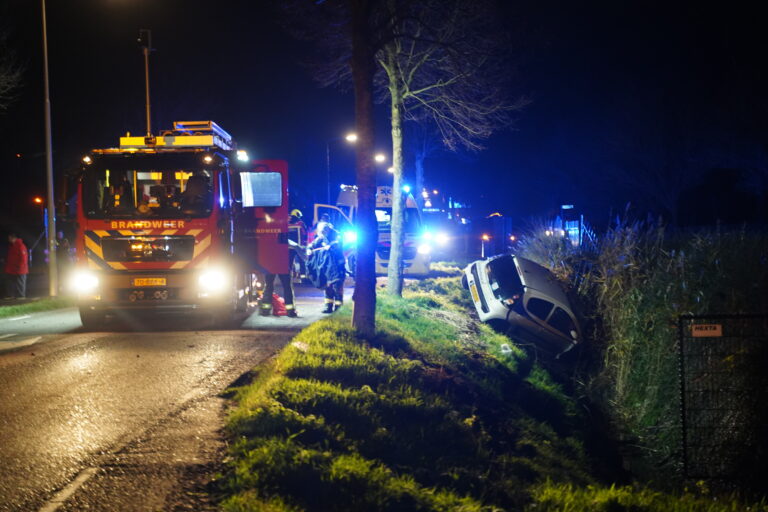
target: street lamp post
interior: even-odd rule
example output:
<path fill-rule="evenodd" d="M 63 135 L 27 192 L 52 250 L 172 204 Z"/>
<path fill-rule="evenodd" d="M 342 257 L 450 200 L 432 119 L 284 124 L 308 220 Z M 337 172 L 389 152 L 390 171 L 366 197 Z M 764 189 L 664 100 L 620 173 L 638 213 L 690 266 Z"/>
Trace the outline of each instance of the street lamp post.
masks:
<path fill-rule="evenodd" d="M 481 258 L 483 259 L 485 258 L 486 246 L 486 242 L 490 241 L 490 236 L 487 234 L 483 234 L 481 237 Z"/>
<path fill-rule="evenodd" d="M 358 138 L 356 133 L 349 133 L 343 137 L 344 138 L 340 137 L 328 140 L 326 143 L 326 153 L 327 195 L 326 204 L 331 204 L 331 191 L 330 193 L 331 185 L 330 155 L 330 147 L 331 143 L 339 141 L 343 139 L 352 144 L 356 142 Z"/>
<path fill-rule="evenodd" d="M 48 56 L 46 7 L 45 0 L 41 0 L 42 12 L 43 62 L 44 66 L 44 101 L 45 123 L 46 183 L 47 191 L 46 195 L 47 211 L 46 219 L 47 223 L 48 266 L 49 276 L 49 295 L 54 298 L 58 293 L 58 281 L 56 259 L 56 237 L 54 191 L 52 152 L 51 117 L 49 90 L 49 75 Z"/>

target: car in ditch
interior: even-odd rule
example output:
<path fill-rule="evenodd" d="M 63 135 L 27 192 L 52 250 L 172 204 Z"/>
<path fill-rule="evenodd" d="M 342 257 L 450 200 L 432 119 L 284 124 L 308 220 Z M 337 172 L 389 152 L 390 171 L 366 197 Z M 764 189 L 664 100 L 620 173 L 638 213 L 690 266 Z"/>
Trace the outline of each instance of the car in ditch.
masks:
<path fill-rule="evenodd" d="M 511 254 L 504 254 L 471 263 L 465 268 L 462 283 L 469 291 L 481 321 L 488 323 L 497 330 L 506 333 L 517 340 L 531 343 L 545 350 L 559 355 L 568 351 L 581 342 L 581 332 L 578 320 L 564 290 L 556 278 L 549 270 L 530 260 Z"/>

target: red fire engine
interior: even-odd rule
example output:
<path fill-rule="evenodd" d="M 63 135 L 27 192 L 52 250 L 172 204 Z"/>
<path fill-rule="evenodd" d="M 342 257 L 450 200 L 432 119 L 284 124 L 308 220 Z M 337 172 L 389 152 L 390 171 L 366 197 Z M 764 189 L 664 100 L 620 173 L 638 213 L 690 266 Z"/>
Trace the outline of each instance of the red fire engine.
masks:
<path fill-rule="evenodd" d="M 173 129 L 151 137 L 121 136 L 119 148 L 97 149 L 84 158 L 77 185 L 77 267 L 70 277 L 70 286 L 77 295 L 82 323 L 87 328 L 96 327 L 110 314 L 128 310 L 189 310 L 210 313 L 219 321 L 225 321 L 257 298 L 259 273 L 288 273 L 288 220 L 287 163 L 279 160 L 250 160 L 245 152 L 237 150 L 231 136 L 212 121 L 174 122 Z"/>

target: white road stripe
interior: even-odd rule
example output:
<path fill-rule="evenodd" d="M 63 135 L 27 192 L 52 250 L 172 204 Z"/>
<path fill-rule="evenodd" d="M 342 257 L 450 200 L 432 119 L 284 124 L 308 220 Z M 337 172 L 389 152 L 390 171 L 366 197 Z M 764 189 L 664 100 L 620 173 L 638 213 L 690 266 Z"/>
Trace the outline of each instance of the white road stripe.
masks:
<path fill-rule="evenodd" d="M 10 334 L 6 334 L 0 335 L 0 339 L 3 339 L 11 337 L 16 335 L 16 333 L 8 333 Z"/>
<path fill-rule="evenodd" d="M 9 350 L 17 348 L 25 347 L 36 343 L 43 338 L 40 336 L 36 336 L 36 337 L 4 342 L 0 347 L 0 349 L 5 350 Z"/>
<path fill-rule="evenodd" d="M 58 493 L 41 508 L 38 512 L 53 512 L 63 505 L 66 500 L 70 497 L 89 479 L 98 471 L 98 468 L 91 467 L 84 470 L 68 485 Z"/>
<path fill-rule="evenodd" d="M 14 321 L 21 320 L 29 318 L 31 318 L 31 315 L 25 315 L 23 316 L 15 317 L 7 319 L 5 320 L 8 321 Z"/>

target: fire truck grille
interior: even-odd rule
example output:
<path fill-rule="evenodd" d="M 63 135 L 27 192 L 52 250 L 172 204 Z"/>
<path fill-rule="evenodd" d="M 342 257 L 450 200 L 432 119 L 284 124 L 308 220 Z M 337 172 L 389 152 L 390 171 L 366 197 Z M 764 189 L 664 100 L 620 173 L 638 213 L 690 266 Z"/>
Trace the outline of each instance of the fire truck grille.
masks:
<path fill-rule="evenodd" d="M 179 261 L 187 261 L 192 259 L 194 251 L 195 238 L 191 236 L 146 236 L 142 237 L 108 237 L 102 238 L 102 249 L 105 260 L 123 262 L 127 261 L 138 262 Z"/>
<path fill-rule="evenodd" d="M 160 302 L 168 300 L 172 300 L 177 298 L 178 290 L 173 288 L 159 289 L 123 289 L 118 291 L 118 296 L 119 300 L 133 302 L 138 302 L 155 301 Z"/>

